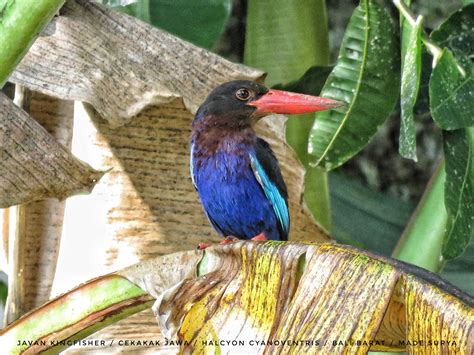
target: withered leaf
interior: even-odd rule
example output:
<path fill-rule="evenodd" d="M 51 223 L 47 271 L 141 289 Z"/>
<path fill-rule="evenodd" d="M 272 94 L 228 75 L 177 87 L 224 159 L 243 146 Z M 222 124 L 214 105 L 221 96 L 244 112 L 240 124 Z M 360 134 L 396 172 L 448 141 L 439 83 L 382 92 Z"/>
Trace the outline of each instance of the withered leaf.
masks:
<path fill-rule="evenodd" d="M 95 170 L 77 159 L 63 146 L 57 143 L 55 139 L 37 122 L 21 109 L 14 105 L 12 101 L 0 92 L 0 208 L 50 197 L 62 199 L 73 194 L 90 192 L 103 173 Z"/>
<path fill-rule="evenodd" d="M 423 340 L 422 348 L 428 351 L 434 347 L 442 353 L 453 352 L 468 352 L 472 347 L 472 319 L 474 312 L 472 298 L 444 282 L 435 275 L 392 259 L 379 257 L 350 247 L 327 244 L 295 244 L 270 242 L 265 244 L 238 242 L 228 246 L 207 249 L 207 273 L 182 283 L 178 288 L 172 288 L 159 298 L 154 308 L 163 333 L 169 337 L 176 336 L 186 342 L 181 348 L 181 352 L 262 353 L 335 353 L 350 352 L 419 350 L 419 344 L 409 344 L 406 340 Z M 441 338 L 445 340 L 444 344 L 429 345 L 428 340 Z"/>
<path fill-rule="evenodd" d="M 100 114 L 114 126 L 122 125 L 149 105 L 169 102 L 178 97 L 182 98 L 187 109 L 194 112 L 210 91 L 219 84 L 234 79 L 246 79 L 253 80 L 262 78 L 263 72 L 233 63 L 129 16 L 93 2 L 84 0 L 72 0 L 67 2 L 61 10 L 61 15 L 53 20 L 32 47 L 9 80 L 34 90 L 65 99 L 84 101 L 93 105 Z"/>

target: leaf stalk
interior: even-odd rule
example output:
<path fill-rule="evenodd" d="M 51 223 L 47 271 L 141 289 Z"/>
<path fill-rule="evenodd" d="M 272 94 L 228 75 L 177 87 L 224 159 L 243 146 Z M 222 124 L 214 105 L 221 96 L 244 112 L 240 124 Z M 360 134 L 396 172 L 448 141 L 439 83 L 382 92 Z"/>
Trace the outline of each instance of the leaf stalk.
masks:
<path fill-rule="evenodd" d="M 421 21 L 423 17 L 420 15 L 415 18 L 415 16 L 408 7 L 402 0 L 392 0 L 394 5 L 398 9 L 400 13 L 410 25 L 411 27 L 415 27 L 417 25 L 417 21 Z M 431 42 L 426 34 L 422 28 L 421 40 L 429 52 L 433 57 L 433 67 L 435 66 L 439 59 L 442 53 L 442 49 L 436 45 L 432 41 Z"/>

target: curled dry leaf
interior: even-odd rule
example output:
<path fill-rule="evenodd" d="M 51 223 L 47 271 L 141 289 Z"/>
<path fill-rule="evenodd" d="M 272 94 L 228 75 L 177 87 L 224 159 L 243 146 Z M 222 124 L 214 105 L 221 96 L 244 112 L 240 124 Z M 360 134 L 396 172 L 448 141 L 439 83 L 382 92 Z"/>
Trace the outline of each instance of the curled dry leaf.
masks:
<path fill-rule="evenodd" d="M 92 104 L 101 115 L 114 126 L 122 125 L 149 105 L 169 102 L 178 97 L 182 98 L 187 109 L 194 112 L 212 88 L 226 81 L 237 79 L 255 80 L 263 76 L 263 72 L 232 63 L 212 53 L 188 43 L 125 14 L 119 13 L 96 3 L 84 0 L 73 0 L 67 2 L 61 10 L 61 15 L 52 21 L 27 54 L 10 80 L 40 92 L 66 99 L 84 101 Z"/>
<path fill-rule="evenodd" d="M 164 255 L 130 266 L 116 273 L 128 279 L 137 285 L 151 295 L 158 297 L 167 290 L 173 289 L 180 285 L 184 280 L 192 278 L 197 275 L 197 270 L 196 266 L 203 256 L 202 251 L 196 250 L 188 251 Z"/>
<path fill-rule="evenodd" d="M 350 247 L 327 244 L 311 245 L 269 242 L 265 244 L 238 242 L 229 246 L 208 248 L 200 269 L 205 269 L 205 275 L 184 282 L 179 287 L 170 289 L 160 296 L 154 307 L 163 333 L 170 337 L 176 335 L 185 342 L 180 351 L 203 353 L 207 352 L 228 353 L 242 352 L 257 353 L 284 353 L 294 351 L 298 353 L 322 353 L 361 352 L 383 350 L 430 351 L 471 353 L 473 344 L 472 324 L 474 300 L 446 283 L 435 275 L 392 259 L 375 256 Z M 441 345 L 428 344 L 435 339 L 446 341 Z M 412 345 L 414 340 L 423 342 Z"/>
<path fill-rule="evenodd" d="M 73 157 L 70 152 L 56 141 L 44 128 L 21 109 L 14 105 L 12 101 L 0 92 L 0 172 L 0 208 L 49 197 L 62 199 L 73 194 L 89 192 L 100 178 L 102 173 Z"/>

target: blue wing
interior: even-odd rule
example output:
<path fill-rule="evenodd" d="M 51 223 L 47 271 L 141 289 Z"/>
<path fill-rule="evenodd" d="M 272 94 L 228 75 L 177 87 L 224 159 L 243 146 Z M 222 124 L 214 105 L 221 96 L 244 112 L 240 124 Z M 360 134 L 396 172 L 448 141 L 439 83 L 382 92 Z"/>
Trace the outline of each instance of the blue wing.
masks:
<path fill-rule="evenodd" d="M 287 189 L 280 171 L 277 160 L 270 148 L 267 142 L 259 138 L 257 142 L 255 153 L 250 155 L 252 169 L 257 180 L 262 187 L 266 197 L 269 200 L 280 223 L 283 234 L 283 239 L 286 240 L 289 232 L 290 221 L 287 198 L 288 198 Z"/>

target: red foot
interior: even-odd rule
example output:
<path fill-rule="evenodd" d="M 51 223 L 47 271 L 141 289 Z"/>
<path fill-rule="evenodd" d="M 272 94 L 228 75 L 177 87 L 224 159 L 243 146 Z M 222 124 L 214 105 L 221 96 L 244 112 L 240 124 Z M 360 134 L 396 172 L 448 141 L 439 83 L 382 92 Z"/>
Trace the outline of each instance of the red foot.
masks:
<path fill-rule="evenodd" d="M 200 243 L 197 245 L 197 249 L 199 250 L 203 250 L 209 247 L 212 244 L 206 243 Z"/>
<path fill-rule="evenodd" d="M 263 232 L 258 235 L 250 239 L 253 241 L 266 241 L 268 240 L 264 234 Z"/>
<path fill-rule="evenodd" d="M 228 236 L 218 244 L 223 245 L 225 245 L 233 243 L 235 241 L 239 239 L 233 236 Z M 203 250 L 211 246 L 213 244 L 207 243 L 200 243 L 197 245 L 197 249 L 199 250 Z"/>
<path fill-rule="evenodd" d="M 228 236 L 223 240 L 218 244 L 224 245 L 229 244 L 230 244 L 237 240 L 237 238 L 233 236 Z"/>

